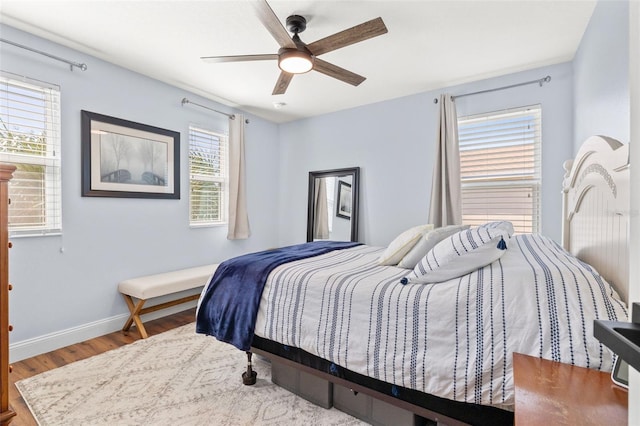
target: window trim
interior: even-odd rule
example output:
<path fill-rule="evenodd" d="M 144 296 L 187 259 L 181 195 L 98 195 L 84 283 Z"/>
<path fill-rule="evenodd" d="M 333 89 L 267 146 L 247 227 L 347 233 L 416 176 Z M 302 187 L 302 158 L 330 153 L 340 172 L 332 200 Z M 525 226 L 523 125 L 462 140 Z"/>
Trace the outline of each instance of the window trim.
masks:
<path fill-rule="evenodd" d="M 228 225 L 228 206 L 229 184 L 229 137 L 228 132 L 212 129 L 196 123 L 189 124 L 188 153 L 189 175 L 189 228 L 204 228 L 224 226 Z M 212 135 L 219 138 L 223 146 L 224 156 L 222 164 L 223 166 L 223 176 L 203 176 L 192 173 L 191 166 L 191 157 L 192 135 L 193 131 Z M 221 198 L 220 216 L 222 218 L 218 221 L 193 221 L 192 212 L 192 183 L 195 176 L 201 176 L 201 181 L 216 182 L 220 182 L 223 194 Z"/>
<path fill-rule="evenodd" d="M 40 156 L 17 153 L 0 152 L 0 161 L 15 165 L 23 164 L 45 166 L 44 177 L 42 182 L 45 202 L 43 217 L 44 225 L 15 228 L 9 223 L 9 234 L 11 238 L 53 236 L 58 236 L 62 234 L 62 184 L 61 127 L 61 91 L 58 85 L 14 74 L 4 71 L 0 71 L 0 84 L 7 87 L 25 87 L 29 90 L 40 91 L 44 99 L 43 123 L 46 136 L 45 142 L 46 156 Z M 10 105 L 8 101 L 4 108 L 10 114 Z M 11 189 L 12 181 L 9 185 L 9 194 L 11 198 Z M 9 220 L 10 222 L 12 217 L 10 207 Z M 11 108 L 16 110 L 16 105 Z"/>
<path fill-rule="evenodd" d="M 535 200 L 532 204 L 531 227 L 530 232 L 540 233 L 542 229 L 542 144 L 542 104 L 534 104 L 525 106 L 508 108 L 500 110 L 462 116 L 457 118 L 458 129 L 464 126 L 464 121 L 479 120 L 486 119 L 487 121 L 500 120 L 500 116 L 504 116 L 513 113 L 519 113 L 525 116 L 528 112 L 533 110 L 538 127 L 534 132 L 533 152 L 532 156 L 533 162 L 533 178 L 524 176 L 502 176 L 492 177 L 480 176 L 476 178 L 471 177 L 465 181 L 461 165 L 461 191 L 464 205 L 464 195 L 465 189 L 470 190 L 484 188 L 496 190 L 521 187 L 531 191 Z M 480 130 L 477 134 L 487 133 L 487 130 Z M 463 208 L 463 224 L 465 215 Z M 461 148 L 461 161 L 463 150 Z M 505 220 L 500 218 L 495 220 Z"/>

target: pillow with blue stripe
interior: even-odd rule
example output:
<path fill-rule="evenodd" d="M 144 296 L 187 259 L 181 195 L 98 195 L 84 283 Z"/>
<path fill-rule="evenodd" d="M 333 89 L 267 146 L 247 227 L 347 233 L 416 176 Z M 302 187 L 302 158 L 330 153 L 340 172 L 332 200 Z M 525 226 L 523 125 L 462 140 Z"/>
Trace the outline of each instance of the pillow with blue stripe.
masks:
<path fill-rule="evenodd" d="M 446 281 L 469 273 L 485 266 L 499 259 L 505 252 L 508 247 L 509 241 L 514 232 L 512 223 L 507 221 L 499 221 L 497 222 L 490 222 L 475 228 L 461 231 L 441 241 L 427 253 L 415 267 L 411 274 L 402 279 L 401 283 L 434 283 Z"/>

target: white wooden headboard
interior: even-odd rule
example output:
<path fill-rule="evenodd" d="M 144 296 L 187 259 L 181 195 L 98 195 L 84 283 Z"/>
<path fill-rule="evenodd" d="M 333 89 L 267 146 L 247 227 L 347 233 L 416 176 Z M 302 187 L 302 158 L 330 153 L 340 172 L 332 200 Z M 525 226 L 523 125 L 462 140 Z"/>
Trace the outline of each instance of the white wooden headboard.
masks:
<path fill-rule="evenodd" d="M 563 247 L 583 261 L 593 266 L 618 292 L 628 304 L 629 284 L 629 226 L 630 204 L 629 169 L 629 146 L 611 138 L 600 136 L 592 136 L 583 144 L 574 160 L 565 162 L 565 175 L 563 183 Z"/>

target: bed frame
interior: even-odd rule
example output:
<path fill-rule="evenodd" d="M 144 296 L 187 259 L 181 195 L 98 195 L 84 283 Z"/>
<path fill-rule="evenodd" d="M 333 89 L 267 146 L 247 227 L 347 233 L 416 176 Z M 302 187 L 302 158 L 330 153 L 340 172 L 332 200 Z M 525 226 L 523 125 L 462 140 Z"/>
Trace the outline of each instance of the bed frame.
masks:
<path fill-rule="evenodd" d="M 628 146 L 608 137 L 595 136 L 588 139 L 579 150 L 575 160 L 565 162 L 566 173 L 563 181 L 562 242 L 565 249 L 583 261 L 595 267 L 598 272 L 614 286 L 624 300 L 628 299 L 629 235 L 629 175 Z M 361 393 L 417 415 L 415 424 L 478 425 L 513 424 L 513 413 L 493 407 L 457 402 L 408 389 L 401 388 L 346 370 L 337 371 L 331 363 L 299 349 L 290 347 L 256 336 L 251 351 L 282 365 L 321 378 L 329 383 L 345 387 L 355 393 Z"/>
<path fill-rule="evenodd" d="M 579 259 L 593 266 L 617 291 L 623 300 L 628 304 L 629 282 L 629 237 L 630 197 L 629 146 L 609 137 L 593 136 L 586 140 L 579 150 L 575 160 L 564 163 L 566 173 L 563 183 L 563 247 Z"/>

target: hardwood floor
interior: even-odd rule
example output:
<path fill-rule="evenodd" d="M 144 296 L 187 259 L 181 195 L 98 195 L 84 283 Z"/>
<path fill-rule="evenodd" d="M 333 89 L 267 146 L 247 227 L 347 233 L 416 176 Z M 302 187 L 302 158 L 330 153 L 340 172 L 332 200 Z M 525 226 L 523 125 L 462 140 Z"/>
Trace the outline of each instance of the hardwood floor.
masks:
<path fill-rule="evenodd" d="M 17 362 L 12 364 L 12 372 L 10 376 L 10 384 L 9 395 L 10 403 L 17 414 L 10 426 L 38 426 L 25 402 L 15 386 L 16 382 L 43 372 L 120 347 L 140 339 L 135 326 L 128 332 L 119 331 L 83 342 L 69 346 L 44 354 Z M 145 327 L 150 336 L 164 332 L 195 321 L 195 308 L 145 323 Z"/>

